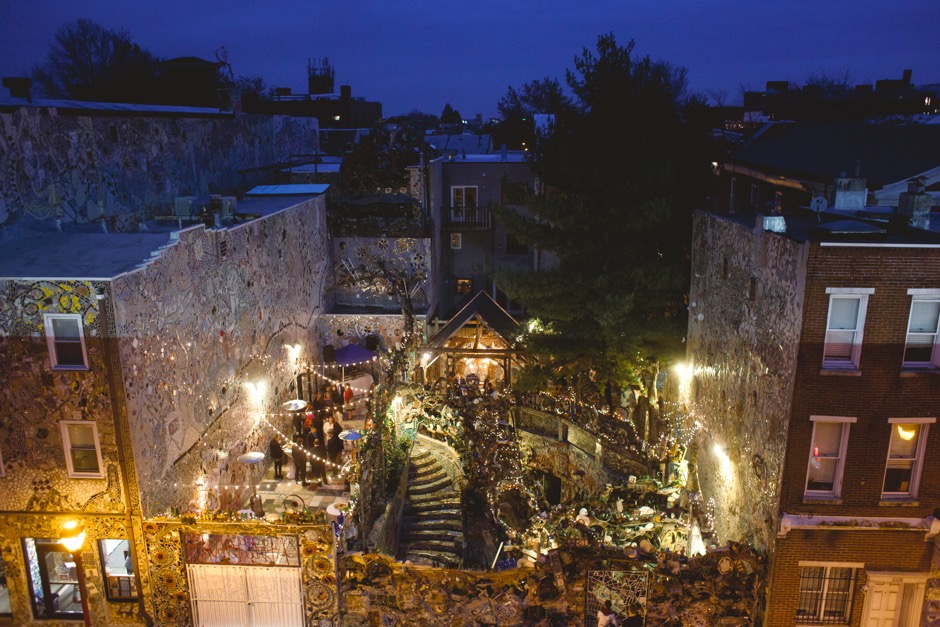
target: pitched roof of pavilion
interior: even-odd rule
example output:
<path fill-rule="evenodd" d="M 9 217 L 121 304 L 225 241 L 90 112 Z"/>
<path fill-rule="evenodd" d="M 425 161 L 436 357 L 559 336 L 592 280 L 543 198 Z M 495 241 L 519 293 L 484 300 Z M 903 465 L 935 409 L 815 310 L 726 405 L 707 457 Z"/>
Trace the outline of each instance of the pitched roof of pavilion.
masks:
<path fill-rule="evenodd" d="M 461 329 L 469 322 L 474 319 L 481 323 L 504 340 L 508 346 L 512 344 L 513 338 L 520 327 L 519 323 L 484 291 L 480 291 L 443 327 L 428 341 L 426 347 L 430 349 L 448 349 L 447 342 Z"/>

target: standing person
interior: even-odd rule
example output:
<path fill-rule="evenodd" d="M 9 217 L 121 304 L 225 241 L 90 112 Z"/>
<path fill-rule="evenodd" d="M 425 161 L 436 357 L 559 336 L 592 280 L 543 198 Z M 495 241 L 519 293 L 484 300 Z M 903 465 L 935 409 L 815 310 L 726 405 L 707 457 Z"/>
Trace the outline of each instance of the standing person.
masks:
<path fill-rule="evenodd" d="M 272 437 L 269 443 L 269 455 L 271 456 L 274 466 L 274 478 L 278 480 L 283 479 L 283 459 L 284 457 L 283 450 L 275 436 Z"/>
<path fill-rule="evenodd" d="M 292 452 L 292 459 L 295 471 L 295 481 L 300 482 L 305 488 L 308 484 L 306 478 L 306 470 L 307 458 L 306 453 L 303 449 L 303 437 L 300 433 L 294 436 Z"/>
<path fill-rule="evenodd" d="M 346 405 L 350 405 L 354 398 L 354 393 L 350 385 L 346 384 L 344 389 L 343 396 L 344 402 Z"/>
<path fill-rule="evenodd" d="M 331 461 L 338 466 L 342 465 L 341 457 L 344 448 L 343 443 L 339 436 L 342 429 L 342 425 L 338 421 L 334 421 L 334 426 L 329 438 L 327 445 L 327 450 Z"/>
<path fill-rule="evenodd" d="M 597 621 L 598 627 L 618 627 L 618 621 L 615 613 L 612 608 L 612 603 L 609 599 L 604 602 L 604 606 L 597 611 Z"/>
<path fill-rule="evenodd" d="M 322 439 L 316 439 L 312 453 L 314 457 L 311 459 L 312 479 L 319 481 L 322 486 L 328 483 L 325 460 L 328 460 L 328 453 Z"/>
<path fill-rule="evenodd" d="M 324 426 L 324 417 L 325 409 L 315 410 L 312 423 L 312 430 L 316 433 L 316 437 L 321 440 L 325 441 Z"/>

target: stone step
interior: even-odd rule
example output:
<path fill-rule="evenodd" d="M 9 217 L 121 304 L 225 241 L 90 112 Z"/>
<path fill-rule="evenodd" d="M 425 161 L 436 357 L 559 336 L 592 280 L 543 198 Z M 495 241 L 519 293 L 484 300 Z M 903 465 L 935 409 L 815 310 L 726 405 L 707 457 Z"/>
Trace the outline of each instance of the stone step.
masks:
<path fill-rule="evenodd" d="M 406 542 L 411 543 L 429 541 L 451 542 L 455 544 L 459 543 L 462 545 L 464 535 L 462 529 L 458 530 L 438 529 L 422 529 L 409 529 L 406 535 Z"/>
<path fill-rule="evenodd" d="M 424 550 L 416 550 L 407 552 L 406 558 L 413 563 L 448 568 L 459 568 L 462 562 L 462 556 L 448 552 L 440 552 Z"/>
<path fill-rule="evenodd" d="M 406 549 L 406 555 L 418 551 L 430 551 L 448 553 L 455 555 L 462 555 L 462 543 L 454 540 L 422 539 L 409 542 L 408 540 L 404 542 Z"/>
<path fill-rule="evenodd" d="M 421 504 L 413 506 L 406 505 L 405 510 L 405 516 L 411 519 L 418 519 L 432 516 L 439 519 L 453 519 L 462 520 L 463 517 L 459 502 L 455 501 L 451 502 Z"/>
<path fill-rule="evenodd" d="M 425 483 L 418 485 L 409 485 L 408 490 L 409 497 L 412 495 L 424 495 L 445 490 L 452 490 L 451 479 L 445 475 L 444 477 L 435 480 L 431 482 Z"/>
<path fill-rule="evenodd" d="M 436 467 L 425 472 L 417 473 L 409 478 L 409 484 L 414 485 L 421 485 L 434 482 L 443 479 L 450 479 L 449 475 L 440 467 Z"/>
<path fill-rule="evenodd" d="M 450 489 L 424 494 L 414 494 L 410 495 L 409 500 L 412 505 L 440 504 L 453 502 L 458 508 L 460 505 L 460 498 L 458 494 Z"/>
<path fill-rule="evenodd" d="M 410 519 L 405 519 L 406 527 L 409 531 L 434 530 L 463 531 L 463 521 L 459 518 L 452 517 L 448 518 L 439 517 L 436 513 L 430 514 L 422 518 Z"/>

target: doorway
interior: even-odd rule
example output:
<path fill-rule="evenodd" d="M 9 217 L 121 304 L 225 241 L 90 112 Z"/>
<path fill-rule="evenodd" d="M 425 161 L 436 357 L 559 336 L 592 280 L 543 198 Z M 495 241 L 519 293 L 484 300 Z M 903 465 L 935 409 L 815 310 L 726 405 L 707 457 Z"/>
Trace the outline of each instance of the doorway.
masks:
<path fill-rule="evenodd" d="M 34 617 L 42 619 L 57 618 L 74 620 L 82 618 L 83 612 L 76 563 L 72 554 L 57 539 L 25 538 L 23 542 L 28 567 L 27 571 L 32 592 Z"/>
<path fill-rule="evenodd" d="M 862 623 L 862 627 L 917 627 L 920 623 L 928 574 L 912 573 L 869 573 L 868 585 L 864 605 Z"/>

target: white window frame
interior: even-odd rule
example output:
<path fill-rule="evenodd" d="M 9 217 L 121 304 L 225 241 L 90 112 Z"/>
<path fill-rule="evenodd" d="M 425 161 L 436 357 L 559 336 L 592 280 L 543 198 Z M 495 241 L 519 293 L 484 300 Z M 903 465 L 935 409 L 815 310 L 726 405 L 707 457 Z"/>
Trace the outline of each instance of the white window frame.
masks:
<path fill-rule="evenodd" d="M 927 438 L 929 434 L 929 425 L 936 422 L 936 417 L 926 418 L 889 418 L 890 434 L 886 458 L 885 473 L 883 478 L 881 498 L 885 500 L 911 500 L 917 498 L 925 455 Z M 892 460 L 890 456 L 891 444 L 897 432 L 898 426 L 902 424 L 919 424 L 920 428 L 915 456 L 911 459 L 911 477 L 908 492 L 885 492 L 884 488 L 888 470 L 892 467 Z M 900 461 L 907 462 L 908 459 L 894 461 L 895 468 Z"/>
<path fill-rule="evenodd" d="M 855 600 L 855 588 L 857 584 L 859 571 L 865 567 L 863 563 L 823 562 L 813 562 L 799 561 L 800 573 L 798 595 L 801 597 L 804 593 L 821 595 L 818 613 L 815 617 L 803 618 L 797 615 L 794 620 L 797 625 L 832 624 L 850 624 Z M 846 613 L 842 617 L 842 622 L 833 622 L 832 617 L 825 616 L 827 598 L 832 599 L 829 594 L 830 572 L 836 568 L 844 568 L 852 570 L 852 574 L 846 602 Z M 809 578 L 804 575 L 805 568 L 824 568 L 821 589 L 817 592 L 813 590 L 803 590 L 803 582 Z M 797 597 L 797 610 L 799 607 L 801 598 Z"/>
<path fill-rule="evenodd" d="M 875 292 L 874 288 L 827 288 L 826 293 L 830 295 L 823 346 L 823 369 L 838 369 L 859 370 L 860 357 L 869 296 Z M 844 332 L 849 330 L 831 330 L 830 325 L 833 302 L 839 299 L 858 299 L 859 305 L 850 360 L 832 359 L 827 359 L 826 353 L 830 331 L 840 331 Z"/>
<path fill-rule="evenodd" d="M 933 336 L 931 359 L 925 362 L 921 361 L 915 362 L 904 360 L 902 364 L 903 368 L 920 369 L 940 369 L 940 319 L 938 319 L 933 333 L 915 333 L 919 336 Z M 910 289 L 906 292 L 911 296 L 911 305 L 905 339 L 904 355 L 906 356 L 911 334 L 910 330 L 915 303 L 924 301 L 940 303 L 940 289 Z"/>
<path fill-rule="evenodd" d="M 68 474 L 69 478 L 91 478 L 95 479 L 104 478 L 104 467 L 99 438 L 98 436 L 97 425 L 94 421 L 76 420 L 59 421 L 63 446 L 66 462 Z M 71 425 L 76 425 L 91 428 L 94 442 L 94 449 L 96 454 L 98 465 L 98 472 L 90 472 L 76 471 L 73 464 L 71 439 L 67 428 Z"/>
<path fill-rule="evenodd" d="M 475 208 L 479 207 L 479 190 L 477 185 L 458 185 L 456 186 L 451 186 L 450 189 L 451 207 L 456 209 Z M 475 201 L 476 201 L 474 205 L 466 205 L 466 190 L 471 189 L 474 191 Z M 463 204 L 459 205 L 456 202 L 457 190 L 461 190 L 463 198 Z"/>
<path fill-rule="evenodd" d="M 0 449 L 0 477 L 5 476 L 5 465 L 3 460 L 2 449 Z"/>
<path fill-rule="evenodd" d="M 47 340 L 47 344 L 51 365 L 53 370 L 88 370 L 88 358 L 84 335 L 82 314 L 43 314 L 44 332 Z M 82 365 L 74 364 L 59 364 L 56 351 L 56 341 L 54 330 L 53 320 L 62 319 L 74 320 L 78 323 L 79 341 L 81 346 L 83 363 Z"/>
<path fill-rule="evenodd" d="M 804 485 L 804 497 L 821 499 L 830 498 L 840 498 L 850 429 L 850 425 L 856 422 L 858 418 L 852 417 L 826 416 L 811 416 L 810 419 L 813 423 L 813 429 L 811 438 L 806 478 Z M 841 440 L 833 480 L 833 487 L 831 491 L 823 490 L 812 490 L 808 487 L 811 470 L 815 453 L 814 446 L 817 423 L 839 423 L 844 425 L 841 436 Z"/>

